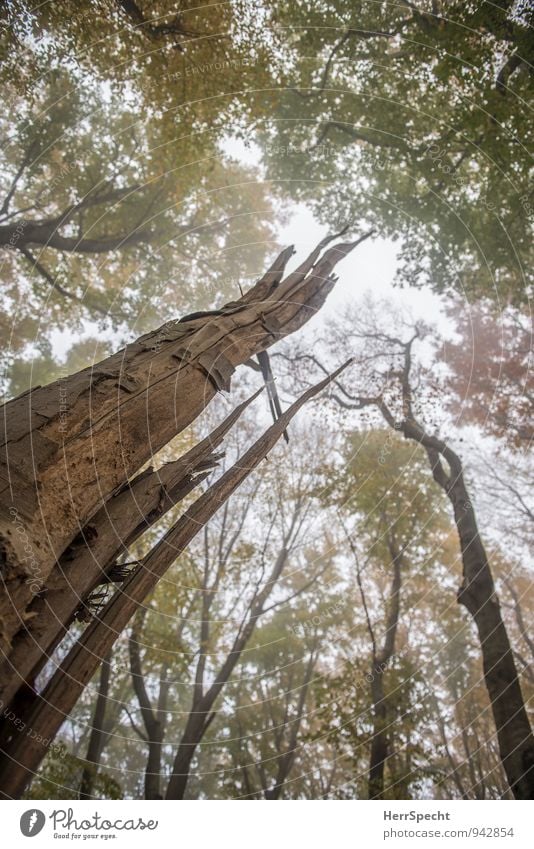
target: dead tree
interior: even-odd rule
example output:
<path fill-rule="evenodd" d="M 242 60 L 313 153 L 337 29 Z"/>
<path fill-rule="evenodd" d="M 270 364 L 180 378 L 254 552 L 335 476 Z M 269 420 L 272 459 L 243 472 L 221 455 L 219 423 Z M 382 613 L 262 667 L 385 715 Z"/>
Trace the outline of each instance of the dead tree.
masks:
<path fill-rule="evenodd" d="M 343 367 L 307 391 L 247 450 L 243 456 L 194 502 L 142 561 L 85 631 L 69 652 L 42 692 L 35 697 L 22 717 L 27 734 L 20 734 L 15 728 L 3 748 L 3 756 L 0 762 L 0 794 L 8 798 L 17 798 L 28 784 L 65 718 L 72 709 L 81 693 L 96 671 L 102 659 L 108 653 L 143 601 L 200 530 L 266 456 L 284 432 L 299 409 L 338 376 Z M 256 616 L 260 609 L 255 608 L 250 614 Z M 256 603 L 261 604 L 261 596 Z"/>
<path fill-rule="evenodd" d="M 285 267 L 294 249 L 284 249 L 265 275 L 239 300 L 211 312 L 201 312 L 170 321 L 95 366 L 44 387 L 36 387 L 4 405 L 0 476 L 0 570 L 4 587 L 0 600 L 0 646 L 6 659 L 1 670 L 0 699 L 12 706 L 19 690 L 32 688 L 34 673 L 68 626 L 76 597 L 83 602 L 99 580 L 110 579 L 117 555 L 146 527 L 147 516 L 156 518 L 184 495 L 215 461 L 209 440 L 178 461 L 176 466 L 141 476 L 138 472 L 151 457 L 192 422 L 218 391 L 230 389 L 230 379 L 237 366 L 302 326 L 321 306 L 335 283 L 333 269 L 362 239 L 326 249 L 329 239 L 323 241 L 296 270 L 284 278 Z M 140 499 L 140 509 L 130 508 Z"/>

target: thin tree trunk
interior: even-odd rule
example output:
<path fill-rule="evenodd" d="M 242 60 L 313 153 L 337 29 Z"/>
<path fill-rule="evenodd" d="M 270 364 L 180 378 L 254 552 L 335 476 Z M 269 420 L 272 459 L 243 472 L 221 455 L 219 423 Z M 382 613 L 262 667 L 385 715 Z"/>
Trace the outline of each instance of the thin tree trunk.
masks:
<path fill-rule="evenodd" d="M 206 692 L 203 692 L 205 652 L 205 648 L 202 648 L 196 670 L 193 702 L 176 755 L 166 794 L 166 799 L 184 799 L 192 762 L 199 745 L 215 715 L 213 706 L 229 679 L 256 627 L 258 620 L 264 612 L 264 608 L 281 575 L 289 555 L 289 547 L 301 506 L 297 506 L 295 510 L 288 530 L 285 534 L 280 550 L 269 575 L 261 587 L 257 589 L 250 603 L 248 617 L 235 638 L 231 650 L 215 676 L 213 683 Z M 209 637 L 208 622 L 209 604 L 204 601 L 201 629 L 201 647 L 206 646 Z M 209 596 L 204 587 L 203 598 Z M 279 425 L 286 414 L 278 420 Z"/>
<path fill-rule="evenodd" d="M 388 530 L 388 543 L 393 571 L 383 645 L 380 651 L 373 653 L 371 692 L 373 707 L 373 733 L 370 754 L 368 784 L 368 799 L 384 799 L 384 773 L 389 751 L 389 732 L 388 705 L 384 689 L 384 671 L 394 655 L 396 648 L 396 638 L 400 612 L 401 568 L 403 564 L 402 552 L 397 549 L 392 533 Z"/>
<path fill-rule="evenodd" d="M 505 578 L 505 584 L 512 597 L 514 613 L 519 631 L 530 652 L 530 654 L 534 660 L 534 641 L 529 634 L 525 621 L 520 601 L 519 595 L 515 589 L 512 582 L 509 578 Z"/>
<path fill-rule="evenodd" d="M 139 639 L 139 634 L 146 616 L 147 608 L 142 608 L 132 630 L 129 642 L 130 668 L 134 691 L 138 700 L 146 733 L 146 739 L 148 746 L 148 755 L 145 773 L 145 799 L 161 799 L 161 764 L 166 717 L 167 698 L 169 690 L 169 683 L 167 679 L 167 667 L 164 663 L 160 671 L 159 692 L 156 708 L 154 708 L 148 694 L 142 669 Z"/>
<path fill-rule="evenodd" d="M 311 651 L 300 690 L 295 717 L 290 720 L 289 724 L 291 729 L 287 746 L 284 752 L 282 752 L 277 760 L 277 772 L 274 785 L 264 791 L 264 799 L 269 800 L 278 800 L 282 794 L 283 790 L 294 764 L 297 750 L 297 741 L 304 713 L 308 691 L 317 659 L 315 648 Z"/>
<path fill-rule="evenodd" d="M 425 448 L 434 479 L 446 494 L 452 506 L 462 554 L 463 580 L 458 593 L 458 600 L 470 613 L 477 627 L 482 655 L 484 676 L 497 732 L 501 759 L 512 793 L 516 799 L 534 799 L 534 739 L 526 710 L 512 650 L 501 612 L 490 566 L 478 529 L 474 507 L 464 480 L 462 463 L 459 457 L 445 442 L 434 436 L 429 435 L 415 418 L 412 409 L 412 392 L 410 384 L 411 347 L 416 336 L 404 346 L 404 367 L 401 377 L 404 419 L 399 424 L 382 398 L 361 400 L 362 405 L 372 403 L 377 405 L 388 424 Z M 450 471 L 446 472 L 442 460 L 446 462 Z"/>
<path fill-rule="evenodd" d="M 86 757 L 87 766 L 83 770 L 80 786 L 80 799 L 87 799 L 92 797 L 93 786 L 97 768 L 100 762 L 104 747 L 109 735 L 106 731 L 106 711 L 108 700 L 111 671 L 111 661 L 112 653 L 110 652 L 102 661 L 99 685 L 93 716 L 89 741 Z"/>

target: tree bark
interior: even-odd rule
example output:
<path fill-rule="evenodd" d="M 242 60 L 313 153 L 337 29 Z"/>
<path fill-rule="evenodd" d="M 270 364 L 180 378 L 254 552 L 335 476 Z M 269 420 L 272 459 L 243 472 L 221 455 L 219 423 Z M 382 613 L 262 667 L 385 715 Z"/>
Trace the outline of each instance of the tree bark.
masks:
<path fill-rule="evenodd" d="M 132 543 L 169 510 L 203 481 L 220 457 L 216 452 L 224 437 L 242 412 L 243 407 L 238 407 L 213 432 L 178 459 L 155 470 L 149 469 L 142 472 L 107 502 L 81 531 L 62 556 L 48 578 L 44 595 L 33 600 L 29 608 L 31 619 L 14 637 L 11 650 L 0 669 L 0 697 L 6 705 L 11 703 L 18 689 L 26 683 L 33 681 L 69 628 L 76 612 L 87 596 L 96 586 L 109 578 L 119 556 L 127 552 Z"/>
<path fill-rule="evenodd" d="M 7 651 L 14 636 L 28 618 L 28 606 L 35 595 L 43 591 L 51 571 L 80 530 L 150 457 L 192 422 L 218 391 L 229 389 L 231 377 L 237 366 L 303 325 L 320 308 L 335 283 L 333 267 L 363 239 L 324 250 L 328 240 L 324 240 L 296 270 L 283 279 L 285 266 L 294 249 L 283 251 L 263 278 L 239 300 L 211 313 L 197 313 L 177 321 L 171 321 L 98 364 L 45 387 L 37 387 L 3 406 L 3 442 L 0 453 L 0 566 L 5 592 L 0 604 L 0 647 Z"/>
<path fill-rule="evenodd" d="M 0 794 L 7 798 L 17 798 L 22 794 L 65 718 L 71 710 L 102 659 L 109 651 L 140 605 L 179 555 L 207 522 L 265 457 L 280 437 L 300 408 L 334 380 L 346 365 L 305 392 L 245 453 L 238 462 L 219 478 L 183 515 L 152 550 L 109 602 L 102 613 L 85 631 L 24 717 L 27 734 L 13 733 L 0 763 Z M 221 689 L 222 681 L 217 679 L 211 687 Z"/>

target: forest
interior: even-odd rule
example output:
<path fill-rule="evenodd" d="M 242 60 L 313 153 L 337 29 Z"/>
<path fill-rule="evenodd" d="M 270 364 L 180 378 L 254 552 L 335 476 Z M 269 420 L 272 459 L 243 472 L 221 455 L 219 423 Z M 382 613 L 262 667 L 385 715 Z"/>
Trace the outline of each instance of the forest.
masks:
<path fill-rule="evenodd" d="M 172 0 L 4 0 L 1 4 L 0 292 L 2 415 L 0 485 L 0 798 L 87 800 L 525 800 L 534 798 L 534 508 L 532 335 L 534 11 L 532 0 L 269 0 L 208 1 Z"/>

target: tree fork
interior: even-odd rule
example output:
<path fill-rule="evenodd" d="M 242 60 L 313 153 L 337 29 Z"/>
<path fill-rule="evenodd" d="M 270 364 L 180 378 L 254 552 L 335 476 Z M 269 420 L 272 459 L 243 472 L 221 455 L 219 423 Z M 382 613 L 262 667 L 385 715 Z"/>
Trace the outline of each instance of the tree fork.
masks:
<path fill-rule="evenodd" d="M 412 390 L 410 384 L 411 348 L 419 333 L 404 345 L 404 365 L 400 377 L 404 416 L 399 426 L 383 398 L 361 399 L 362 406 L 375 403 L 390 427 L 400 430 L 404 437 L 419 443 L 425 448 L 434 480 L 445 493 L 452 506 L 462 555 L 463 579 L 458 595 L 458 602 L 467 608 L 474 621 L 479 635 L 485 682 L 496 728 L 500 756 L 511 791 L 516 799 L 534 799 L 534 738 L 527 713 L 510 641 L 502 616 L 491 569 L 479 532 L 474 507 L 464 480 L 462 460 L 444 441 L 427 433 L 414 416 L 412 406 Z M 442 460 L 448 465 L 448 474 Z"/>

